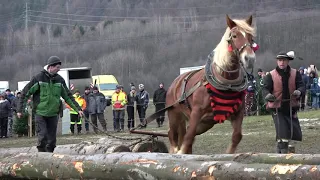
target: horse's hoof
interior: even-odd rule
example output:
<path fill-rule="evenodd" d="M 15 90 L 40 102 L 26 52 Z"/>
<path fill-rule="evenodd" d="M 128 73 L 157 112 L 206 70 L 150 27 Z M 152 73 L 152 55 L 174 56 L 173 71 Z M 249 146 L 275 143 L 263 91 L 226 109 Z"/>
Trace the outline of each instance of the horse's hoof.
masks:
<path fill-rule="evenodd" d="M 186 154 L 181 150 L 180 150 L 176 153 L 179 154 Z"/>

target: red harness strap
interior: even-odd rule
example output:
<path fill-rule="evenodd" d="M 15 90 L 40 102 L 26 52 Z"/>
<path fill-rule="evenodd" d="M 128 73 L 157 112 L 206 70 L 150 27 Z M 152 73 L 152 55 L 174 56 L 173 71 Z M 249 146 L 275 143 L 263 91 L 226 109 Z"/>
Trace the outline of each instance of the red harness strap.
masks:
<path fill-rule="evenodd" d="M 224 91 L 218 90 L 208 83 L 205 87 L 207 88 L 208 92 L 210 95 L 211 105 L 213 112 L 213 120 L 217 122 L 222 123 L 227 119 L 231 116 L 230 115 L 239 111 L 239 108 L 242 103 L 243 96 L 245 95 L 245 91 L 240 92 L 228 91 Z"/>

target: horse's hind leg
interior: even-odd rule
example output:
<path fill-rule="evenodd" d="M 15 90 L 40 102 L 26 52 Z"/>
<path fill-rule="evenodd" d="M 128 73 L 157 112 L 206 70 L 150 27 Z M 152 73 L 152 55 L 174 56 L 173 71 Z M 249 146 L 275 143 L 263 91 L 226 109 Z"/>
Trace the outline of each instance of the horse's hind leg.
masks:
<path fill-rule="evenodd" d="M 231 154 L 235 153 L 236 149 L 242 138 L 242 125 L 243 117 L 243 113 L 239 113 L 239 115 L 235 118 L 231 120 L 232 128 L 233 126 L 232 142 L 228 148 L 226 152 L 227 153 Z"/>
<path fill-rule="evenodd" d="M 179 132 L 181 124 L 181 117 L 179 112 L 175 111 L 175 109 L 169 109 L 167 113 L 168 114 L 169 122 L 169 130 L 168 135 L 170 143 L 170 153 L 176 153 L 178 152 L 180 147 L 179 146 Z"/>

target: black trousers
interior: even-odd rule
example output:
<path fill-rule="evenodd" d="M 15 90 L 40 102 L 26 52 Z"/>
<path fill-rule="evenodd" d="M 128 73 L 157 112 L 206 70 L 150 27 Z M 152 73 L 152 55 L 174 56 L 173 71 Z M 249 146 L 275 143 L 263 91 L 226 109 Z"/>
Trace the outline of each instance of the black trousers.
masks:
<path fill-rule="evenodd" d="M 85 119 L 85 128 L 88 133 L 89 130 L 89 115 L 88 111 L 84 111 Z"/>
<path fill-rule="evenodd" d="M 128 129 L 130 129 L 134 127 L 135 126 L 134 121 L 135 123 L 134 118 L 134 114 L 135 114 L 134 110 L 134 106 L 127 106 L 128 123 Z"/>
<path fill-rule="evenodd" d="M 165 112 L 162 112 L 160 115 L 160 117 L 156 119 L 158 125 L 162 125 L 164 121 L 165 117 Z M 155 112 L 156 110 L 156 112 L 164 108 L 165 108 L 165 104 L 157 104 L 155 105 L 156 109 Z"/>
<path fill-rule="evenodd" d="M 137 110 L 139 115 L 140 123 L 145 126 L 146 126 L 144 123 L 145 116 L 146 114 L 146 109 L 148 109 L 143 106 L 137 106 Z"/>
<path fill-rule="evenodd" d="M 303 110 L 305 109 L 305 103 L 306 93 L 301 93 L 300 100 L 300 109 Z"/>
<path fill-rule="evenodd" d="M 272 116 L 274 121 L 276 132 L 276 139 L 278 140 L 285 139 L 289 140 L 302 141 L 302 133 L 300 125 L 296 112 L 293 112 L 292 116 L 292 120 L 291 121 L 290 114 L 286 114 L 280 111 L 279 110 L 278 114 L 275 112 L 273 112 Z"/>
<path fill-rule="evenodd" d="M 7 137 L 8 122 L 8 117 L 2 117 L 4 118 L 0 118 L 0 137 Z"/>
<path fill-rule="evenodd" d="M 75 125 L 77 125 L 77 132 L 80 133 L 81 133 L 82 127 L 82 123 L 80 118 L 78 114 L 70 114 L 70 130 L 73 135 L 74 133 Z"/>
<path fill-rule="evenodd" d="M 39 152 L 53 152 L 55 147 L 56 147 L 56 136 L 58 120 L 58 115 L 56 116 L 51 117 L 47 117 L 36 115 L 35 114 L 36 129 L 38 136 L 38 143 L 37 147 Z"/>

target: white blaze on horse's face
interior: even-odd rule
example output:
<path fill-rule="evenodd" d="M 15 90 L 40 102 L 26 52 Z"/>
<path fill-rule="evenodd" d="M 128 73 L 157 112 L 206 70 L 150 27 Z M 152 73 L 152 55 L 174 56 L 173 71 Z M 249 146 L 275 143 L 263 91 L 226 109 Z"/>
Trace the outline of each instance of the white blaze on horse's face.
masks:
<path fill-rule="evenodd" d="M 244 68 L 249 69 L 253 68 L 254 66 L 254 65 L 256 58 L 255 53 L 252 49 L 251 46 L 246 46 L 242 51 L 241 53 L 240 51 L 240 59 L 243 64 Z M 243 36 L 244 38 L 245 36 L 246 39 L 247 35 L 244 31 L 240 31 L 240 32 Z"/>

